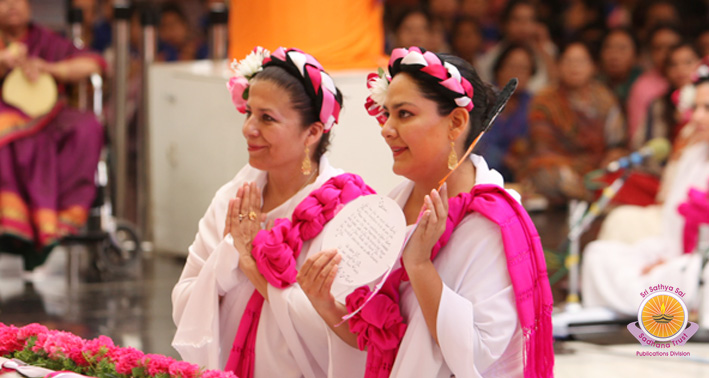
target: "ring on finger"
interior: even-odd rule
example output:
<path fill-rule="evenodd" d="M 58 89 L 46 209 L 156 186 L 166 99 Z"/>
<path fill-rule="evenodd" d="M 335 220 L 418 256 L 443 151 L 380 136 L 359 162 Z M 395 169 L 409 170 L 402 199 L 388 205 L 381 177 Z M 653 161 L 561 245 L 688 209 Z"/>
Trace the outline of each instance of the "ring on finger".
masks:
<path fill-rule="evenodd" d="M 255 221 L 257 219 L 257 215 L 255 211 L 250 211 L 248 215 L 249 219 L 253 221 Z"/>
<path fill-rule="evenodd" d="M 246 216 L 245 214 L 240 214 L 242 213 L 238 214 L 238 219 L 240 223 Z"/>

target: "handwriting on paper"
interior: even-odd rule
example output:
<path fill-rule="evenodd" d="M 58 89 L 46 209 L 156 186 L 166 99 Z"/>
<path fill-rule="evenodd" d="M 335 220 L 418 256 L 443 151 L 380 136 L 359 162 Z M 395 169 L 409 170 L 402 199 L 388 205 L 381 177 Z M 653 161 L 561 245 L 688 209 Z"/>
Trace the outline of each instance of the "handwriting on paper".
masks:
<path fill-rule="evenodd" d="M 337 286 L 353 288 L 369 283 L 384 273 L 397 259 L 405 234 L 405 220 L 400 208 L 391 198 L 373 195 L 359 198 L 346 205 L 330 223 L 323 242 L 323 249 L 336 248 L 342 257 L 333 289 Z"/>

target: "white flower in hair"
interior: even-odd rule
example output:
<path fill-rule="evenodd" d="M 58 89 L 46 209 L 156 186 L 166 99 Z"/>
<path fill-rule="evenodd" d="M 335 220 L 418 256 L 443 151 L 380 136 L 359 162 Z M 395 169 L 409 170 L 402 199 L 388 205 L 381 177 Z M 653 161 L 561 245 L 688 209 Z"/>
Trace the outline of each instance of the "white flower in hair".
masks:
<path fill-rule="evenodd" d="M 383 106 L 388 88 L 389 84 L 389 80 L 384 76 L 378 76 L 370 81 L 370 85 L 369 89 L 371 94 L 371 98 L 378 106 Z"/>
<path fill-rule="evenodd" d="M 255 74 L 263 70 L 263 62 L 265 58 L 270 56 L 270 51 L 259 46 L 257 47 L 243 59 L 239 61 L 235 59 L 231 65 L 231 67 L 237 75 L 244 77 L 249 80 L 251 80 Z"/>

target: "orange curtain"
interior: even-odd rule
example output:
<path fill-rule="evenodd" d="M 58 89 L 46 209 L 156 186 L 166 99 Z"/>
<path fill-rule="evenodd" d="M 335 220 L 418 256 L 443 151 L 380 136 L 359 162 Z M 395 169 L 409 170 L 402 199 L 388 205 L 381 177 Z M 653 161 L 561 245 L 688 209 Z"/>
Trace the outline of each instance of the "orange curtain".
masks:
<path fill-rule="evenodd" d="M 384 39 L 384 34 L 382 18 L 383 10 L 383 0 L 231 0 L 229 24 L 230 43 L 229 54 L 231 58 L 241 59 L 252 50 L 254 46 L 262 46 L 272 51 L 280 46 L 298 48 L 316 57 L 327 71 L 343 69 L 372 68 L 382 64 Z"/>

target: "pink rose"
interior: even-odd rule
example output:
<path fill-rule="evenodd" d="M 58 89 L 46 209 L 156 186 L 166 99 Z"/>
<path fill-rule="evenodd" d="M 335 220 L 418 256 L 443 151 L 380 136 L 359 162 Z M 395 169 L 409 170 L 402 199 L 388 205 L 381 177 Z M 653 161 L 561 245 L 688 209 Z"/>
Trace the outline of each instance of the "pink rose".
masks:
<path fill-rule="evenodd" d="M 249 82 L 245 77 L 239 76 L 233 76 L 227 83 L 227 88 L 231 94 L 231 98 L 233 103 L 238 111 L 242 114 L 246 112 L 246 104 L 248 96 L 247 90 L 249 86 Z"/>

